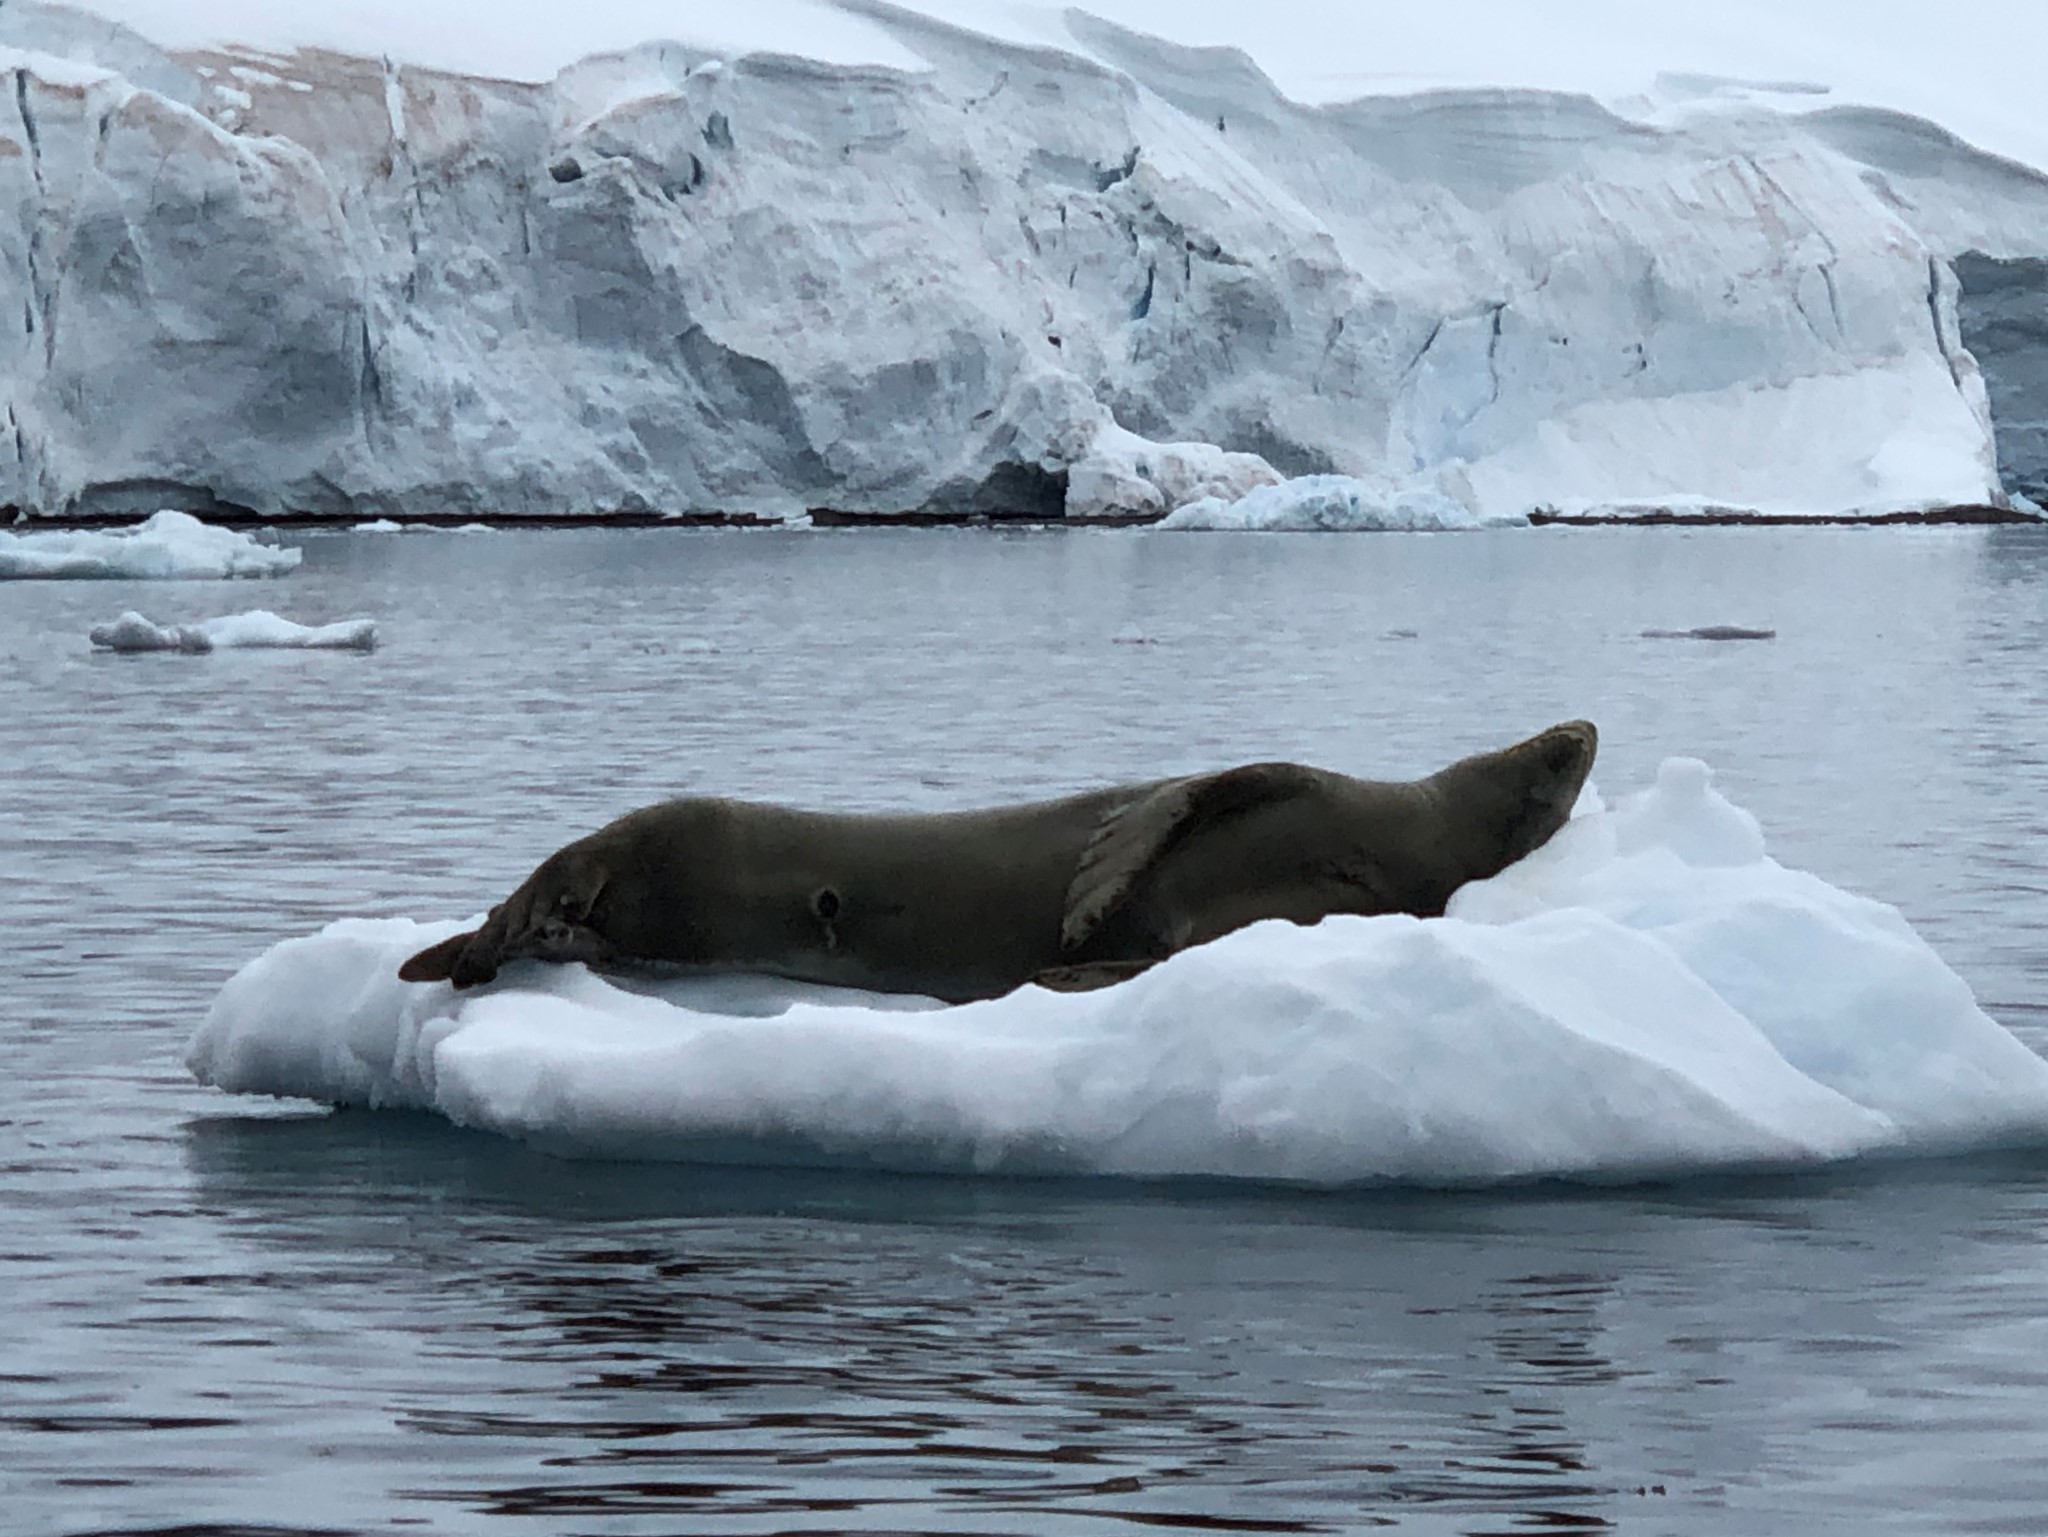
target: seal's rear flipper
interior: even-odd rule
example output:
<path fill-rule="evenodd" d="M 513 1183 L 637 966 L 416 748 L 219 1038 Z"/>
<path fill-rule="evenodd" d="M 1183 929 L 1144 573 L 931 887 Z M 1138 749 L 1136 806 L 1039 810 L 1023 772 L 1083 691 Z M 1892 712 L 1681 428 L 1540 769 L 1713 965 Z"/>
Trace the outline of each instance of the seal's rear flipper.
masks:
<path fill-rule="evenodd" d="M 463 951 L 476 936 L 476 931 L 468 931 L 450 937 L 414 955 L 402 964 L 397 973 L 400 980 L 411 983 L 426 983 L 449 980 L 453 977 L 456 964 Z"/>

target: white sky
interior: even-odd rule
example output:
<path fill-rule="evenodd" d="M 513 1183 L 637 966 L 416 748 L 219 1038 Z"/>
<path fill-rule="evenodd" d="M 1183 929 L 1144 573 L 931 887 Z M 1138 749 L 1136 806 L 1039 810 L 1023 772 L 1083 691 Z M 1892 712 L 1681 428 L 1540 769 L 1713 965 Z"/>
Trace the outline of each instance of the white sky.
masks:
<path fill-rule="evenodd" d="M 1192 44 L 1235 44 L 1254 56 L 1283 89 L 1305 101 L 1451 85 L 1513 85 L 1586 91 L 1612 101 L 1643 91 L 1663 71 L 1829 85 L 1833 100 L 1892 106 L 1930 118 L 1988 149 L 2048 166 L 2048 117 L 2036 104 L 2041 59 L 2048 56 L 2048 0 L 1960 0 L 1935 8 L 1920 0 L 1358 0 L 1094 0 L 1085 8 L 1128 26 Z M 168 47 L 233 42 L 278 49 L 309 42 L 482 74 L 542 80 L 582 55 L 671 37 L 729 50 L 772 49 L 843 61 L 915 67 L 916 57 L 877 26 L 821 0 L 339 0 L 79 0 L 83 7 L 126 22 Z M 917 10 L 1019 40 L 1068 42 L 1058 6 L 1025 0 L 918 0 Z"/>

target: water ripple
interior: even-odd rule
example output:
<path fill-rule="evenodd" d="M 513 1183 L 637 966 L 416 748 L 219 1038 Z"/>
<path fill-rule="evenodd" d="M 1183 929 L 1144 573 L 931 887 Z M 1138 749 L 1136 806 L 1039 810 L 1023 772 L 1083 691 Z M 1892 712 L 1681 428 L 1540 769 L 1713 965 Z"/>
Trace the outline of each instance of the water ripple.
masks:
<path fill-rule="evenodd" d="M 1900 904 L 2023 1037 L 2048 1041 L 2041 931 L 2048 923 L 2048 543 L 2038 532 L 1776 531 L 1427 538 L 585 533 L 449 540 L 318 537 L 275 599 L 303 623 L 371 614 L 386 644 L 372 655 L 91 656 L 85 628 L 131 605 L 182 623 L 237 601 L 216 585 L 14 584 L 0 613 L 0 878 L 31 898 L 0 1005 L 0 1482 L 11 1532 L 294 1536 L 407 1528 L 580 1533 L 1162 1529 L 1229 1532 L 2034 1531 L 2047 1504 L 2048 1170 L 2027 1157 L 1641 1190 L 1420 1198 L 568 1164 L 422 1118 L 230 1104 L 189 1084 L 177 1052 L 224 976 L 269 944 L 344 915 L 472 913 L 559 843 L 638 803 L 692 789 L 864 808 L 953 806 L 1253 758 L 1298 757 L 1365 774 L 1407 774 L 1575 714 L 1602 722 L 1604 786 L 1638 782 L 1668 752 L 1706 755 L 1789 861 Z M 1673 648 L 1640 633 L 1738 619 L 1779 631 L 1769 647 Z"/>

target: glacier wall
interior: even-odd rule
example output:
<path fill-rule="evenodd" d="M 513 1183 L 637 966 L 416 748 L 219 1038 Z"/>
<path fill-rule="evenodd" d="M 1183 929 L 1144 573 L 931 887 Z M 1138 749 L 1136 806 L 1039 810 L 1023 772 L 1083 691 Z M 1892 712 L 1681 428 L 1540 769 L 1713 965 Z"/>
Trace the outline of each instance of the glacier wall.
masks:
<path fill-rule="evenodd" d="M 845 1 L 926 65 L 909 71 L 657 43 L 581 61 L 546 82 L 493 81 L 331 52 L 176 51 L 58 6 L 0 7 L 0 502 L 32 514 L 244 508 L 267 514 L 914 511 L 1041 515 L 1155 512 L 1292 474 L 1331 472 L 1443 492 L 1484 517 L 1548 506 L 1706 503 L 1771 510 L 1874 510 L 1999 498 L 1991 405 L 1960 309 L 1954 259 L 2041 256 L 2048 180 L 1895 114 L 1791 111 L 1711 84 L 1635 117 L 1574 96 L 1490 89 L 1309 107 L 1284 98 L 1240 53 L 1182 48 L 1068 13 L 1080 51 L 1002 43 L 885 6 Z"/>

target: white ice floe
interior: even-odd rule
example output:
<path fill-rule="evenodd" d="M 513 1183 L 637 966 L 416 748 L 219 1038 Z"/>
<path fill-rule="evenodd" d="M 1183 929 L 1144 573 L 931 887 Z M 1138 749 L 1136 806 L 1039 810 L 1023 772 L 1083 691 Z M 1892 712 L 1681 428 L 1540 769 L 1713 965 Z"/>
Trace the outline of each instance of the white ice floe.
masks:
<path fill-rule="evenodd" d="M 300 564 L 303 552 L 295 548 L 266 545 L 245 534 L 207 525 L 189 514 L 164 509 L 135 528 L 106 531 L 60 531 L 20 534 L 0 533 L 0 578 L 153 579 L 206 579 L 273 576 L 289 572 Z"/>
<path fill-rule="evenodd" d="M 1075 996 L 1028 987 L 999 1000 L 954 1007 L 740 979 L 620 987 L 579 967 L 520 966 L 473 994 L 396 981 L 399 961 L 459 925 L 352 919 L 275 947 L 230 979 L 187 1051 L 196 1078 L 231 1091 L 423 1110 L 566 1152 L 715 1161 L 793 1161 L 967 1172 L 1043 1172 L 1437 1184 L 1548 1176 L 1600 1179 L 2048 1140 L 2048 1064 L 1978 1009 L 1968 988 L 1893 910 L 1768 859 L 1757 822 L 1714 791 L 1704 764 L 1674 758 L 1651 788 L 1606 811 L 1594 795 L 1553 843 L 1494 880 L 1465 887 L 1445 918 L 1333 918 L 1309 929 L 1271 921 L 1181 955 L 1123 986 Z"/>
<path fill-rule="evenodd" d="M 179 625 L 158 625 L 137 611 L 126 611 L 113 623 L 93 627 L 88 636 L 95 647 L 126 652 L 161 651 L 204 653 L 220 649 L 341 649 L 367 651 L 376 648 L 376 621 L 362 617 L 318 626 L 304 626 L 262 609 Z"/>
<path fill-rule="evenodd" d="M 1480 514 L 1436 488 L 1391 488 L 1348 476 L 1314 475 L 1257 488 L 1233 501 L 1213 496 L 1194 501 L 1169 514 L 1156 526 L 1165 530 L 1237 531 L 1356 531 L 1371 530 L 1444 531 L 1526 523 L 1519 514 Z"/>
<path fill-rule="evenodd" d="M 406 523 L 382 518 L 353 524 L 351 531 L 359 533 L 457 533 L 462 534 L 491 533 L 496 531 L 490 524 L 474 521 L 456 525 L 412 522 Z"/>

